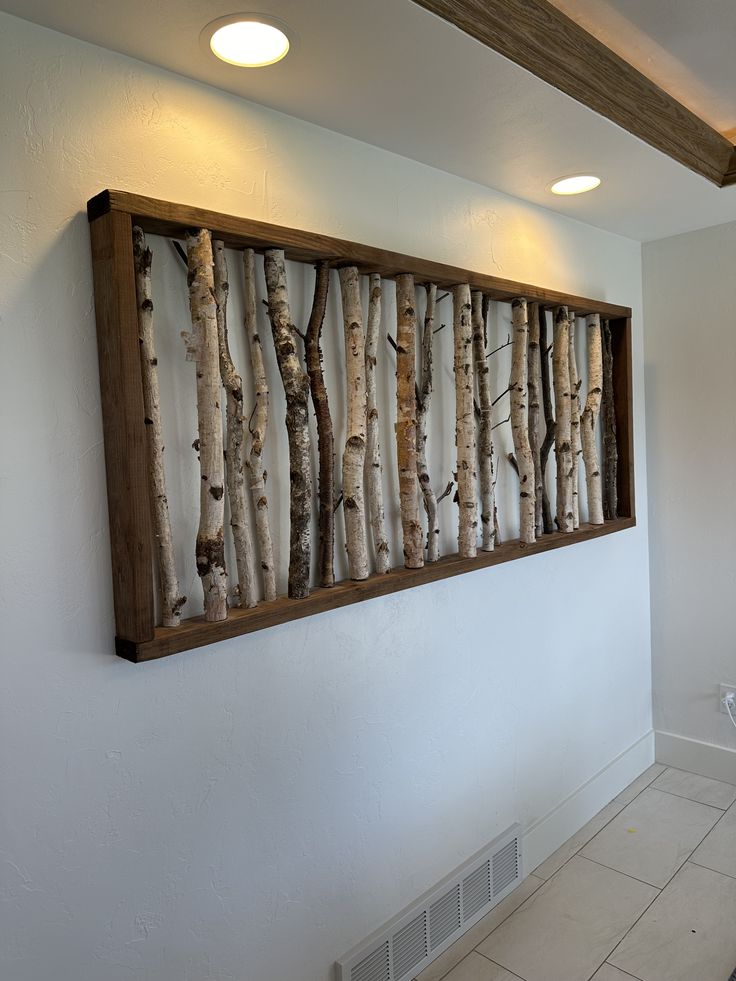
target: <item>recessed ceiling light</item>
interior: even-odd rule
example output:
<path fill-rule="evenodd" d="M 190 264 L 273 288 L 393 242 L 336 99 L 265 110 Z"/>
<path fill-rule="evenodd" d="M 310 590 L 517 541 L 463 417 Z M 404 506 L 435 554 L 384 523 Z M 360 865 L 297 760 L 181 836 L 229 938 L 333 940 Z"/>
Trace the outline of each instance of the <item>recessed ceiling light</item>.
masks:
<path fill-rule="evenodd" d="M 590 191 L 598 187 L 601 183 L 601 179 L 593 175 L 574 175 L 562 178 L 553 182 L 550 186 L 552 193 L 559 195 L 574 195 Z"/>
<path fill-rule="evenodd" d="M 229 64 L 241 67 L 262 67 L 276 63 L 286 57 L 290 49 L 290 41 L 286 31 L 286 25 L 267 15 L 249 13 L 251 14 L 235 14 L 219 18 L 207 25 L 202 34 L 202 39 L 217 58 Z"/>

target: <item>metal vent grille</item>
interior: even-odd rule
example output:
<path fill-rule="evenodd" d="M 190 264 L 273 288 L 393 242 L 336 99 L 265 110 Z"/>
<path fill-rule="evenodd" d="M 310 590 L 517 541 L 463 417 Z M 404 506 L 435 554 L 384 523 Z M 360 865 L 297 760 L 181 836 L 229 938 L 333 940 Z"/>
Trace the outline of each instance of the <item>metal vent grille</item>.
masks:
<path fill-rule="evenodd" d="M 464 878 L 462 883 L 463 901 L 463 921 L 470 919 L 485 905 L 489 903 L 492 897 L 491 884 L 491 860 L 487 860 L 473 872 Z"/>
<path fill-rule="evenodd" d="M 393 971 L 395 977 L 400 978 L 411 971 L 427 956 L 427 918 L 424 910 L 418 916 L 395 934 L 392 941 Z"/>
<path fill-rule="evenodd" d="M 492 867 L 493 897 L 495 898 L 507 889 L 509 885 L 519 877 L 519 863 L 518 840 L 515 836 L 505 847 L 492 856 Z"/>
<path fill-rule="evenodd" d="M 350 981 L 391 981 L 391 977 L 389 957 L 389 944 L 387 940 L 353 967 L 350 973 Z"/>
<path fill-rule="evenodd" d="M 396 917 L 337 962 L 336 981 L 411 981 L 448 947 L 503 899 L 521 880 L 521 851 L 518 825 L 514 826 L 412 904 Z"/>
<path fill-rule="evenodd" d="M 460 885 L 459 883 L 430 906 L 430 946 L 433 951 L 444 942 L 449 936 L 457 931 L 461 925 L 460 910 Z"/>

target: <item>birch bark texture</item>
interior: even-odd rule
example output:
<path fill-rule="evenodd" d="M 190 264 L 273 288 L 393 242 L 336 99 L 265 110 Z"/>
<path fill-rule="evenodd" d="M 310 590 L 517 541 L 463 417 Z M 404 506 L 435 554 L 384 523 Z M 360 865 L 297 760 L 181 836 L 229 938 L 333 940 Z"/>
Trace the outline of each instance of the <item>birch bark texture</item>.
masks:
<path fill-rule="evenodd" d="M 280 249 L 267 249 L 264 255 L 264 262 L 269 314 L 277 360 L 286 398 L 286 423 L 289 451 L 290 489 L 290 546 L 288 584 L 288 597 L 294 599 L 306 598 L 310 593 L 311 523 L 312 478 L 308 419 L 309 379 L 300 362 L 295 345 L 295 328 L 292 321 L 289 299 L 284 251 Z"/>
<path fill-rule="evenodd" d="M 196 563 L 204 594 L 204 617 L 211 622 L 227 619 L 227 578 L 224 553 L 224 458 L 217 314 L 214 290 L 214 273 L 211 235 L 205 228 L 194 234 L 187 234 L 188 281 L 192 331 L 184 334 L 188 359 L 195 362 L 196 370 L 199 457 L 200 463 L 200 516 L 196 544 Z"/>
<path fill-rule="evenodd" d="M 573 529 L 571 404 L 569 357 L 569 322 L 567 306 L 560 306 L 555 309 L 553 335 L 553 376 L 555 396 L 556 425 L 555 432 L 555 448 L 557 471 L 556 504 L 556 519 L 559 532 L 570 533 Z"/>
<path fill-rule="evenodd" d="M 601 411 L 603 433 L 604 467 L 603 496 L 603 516 L 607 520 L 617 517 L 617 484 L 618 456 L 615 407 L 613 385 L 613 365 L 612 334 L 609 320 L 604 320 L 602 326 L 603 387 Z"/>
<path fill-rule="evenodd" d="M 541 385 L 542 389 L 542 400 L 545 422 L 545 434 L 540 451 L 540 455 L 542 486 L 542 504 L 543 526 L 544 533 L 548 534 L 554 532 L 554 525 L 551 506 L 546 480 L 546 468 L 550 452 L 555 442 L 556 423 L 554 413 L 550 377 L 550 365 L 546 311 L 540 304 L 539 311 Z"/>
<path fill-rule="evenodd" d="M 528 423 L 529 441 L 534 470 L 535 510 L 535 534 L 538 538 L 544 533 L 543 510 L 544 482 L 541 458 L 541 402 L 542 396 L 540 338 L 540 324 L 539 305 L 531 302 L 528 306 L 529 329 L 528 352 Z"/>
<path fill-rule="evenodd" d="M 576 353 L 576 318 L 575 313 L 569 312 L 569 352 L 568 359 L 569 363 L 571 410 L 572 494 L 573 529 L 579 528 L 580 521 L 579 514 L 579 466 L 582 450 L 580 420 L 580 401 L 579 394 L 581 382 L 578 373 Z"/>
<path fill-rule="evenodd" d="M 264 600 L 271 601 L 276 599 L 275 572 L 266 483 L 267 475 L 264 468 L 263 455 L 268 423 L 269 394 L 263 357 L 262 344 L 258 328 L 254 249 L 246 249 L 243 254 L 244 270 L 244 326 L 249 350 L 255 398 L 255 405 L 249 422 L 250 446 L 246 463 L 248 472 L 263 583 Z"/>
<path fill-rule="evenodd" d="M 414 278 L 412 274 L 401 274 L 396 277 L 397 330 L 396 349 L 397 409 L 396 435 L 398 476 L 404 559 L 406 568 L 420 568 L 424 566 L 422 528 L 419 519 L 417 492 L 416 401 L 416 306 Z"/>
<path fill-rule="evenodd" d="M 511 426 L 519 476 L 520 526 L 520 544 L 525 545 L 535 543 L 535 480 L 534 465 L 529 438 L 528 397 L 528 354 L 529 332 L 527 309 L 527 301 L 521 297 L 512 300 L 512 363 L 509 385 Z"/>
<path fill-rule="evenodd" d="M 459 510 L 458 531 L 458 552 L 461 557 L 474 557 L 477 553 L 477 520 L 476 435 L 474 407 L 474 378 L 472 348 L 472 309 L 470 288 L 467 283 L 453 287 L 453 326 L 456 411 L 455 439 L 457 452 L 456 495 Z"/>
<path fill-rule="evenodd" d="M 165 474 L 163 436 L 156 349 L 155 343 L 151 272 L 152 252 L 147 246 L 142 228 L 135 226 L 133 230 L 133 248 L 145 422 L 148 448 L 148 480 L 152 506 L 153 528 L 157 551 L 163 627 L 176 627 L 180 625 L 182 608 L 187 598 L 181 595 L 176 569 Z"/>
<path fill-rule="evenodd" d="M 334 516 L 335 512 L 334 473 L 334 435 L 327 390 L 324 379 L 321 339 L 329 286 L 330 264 L 327 259 L 317 263 L 313 304 L 306 333 L 305 348 L 307 369 L 310 381 L 311 396 L 316 419 L 318 439 L 319 557 L 319 574 L 321 587 L 334 586 Z"/>
<path fill-rule="evenodd" d="M 487 344 L 487 304 L 481 291 L 473 291 L 471 295 L 471 311 L 474 369 L 474 375 L 478 393 L 478 402 L 480 414 L 478 426 L 478 446 L 481 513 L 481 550 L 486 551 L 493 551 L 495 546 L 495 497 L 492 430 L 493 426 L 493 405 L 490 367 L 486 352 Z"/>
<path fill-rule="evenodd" d="M 214 239 L 213 246 L 215 299 L 217 315 L 219 361 L 221 379 L 226 395 L 225 471 L 238 581 L 236 589 L 240 607 L 251 608 L 257 605 L 251 534 L 246 501 L 245 450 L 244 445 L 243 394 L 242 380 L 235 368 L 230 351 L 227 322 L 227 301 L 229 293 L 229 279 L 224 242 Z"/>
<path fill-rule="evenodd" d="M 369 275 L 369 301 L 367 317 L 365 346 L 366 384 L 366 452 L 364 478 L 367 492 L 369 518 L 372 535 L 376 573 L 383 574 L 390 572 L 389 546 L 386 534 L 382 482 L 382 470 L 379 431 L 379 415 L 376 390 L 376 378 L 378 343 L 381 321 L 382 288 L 380 275 L 375 273 Z"/>
<path fill-rule="evenodd" d="M 431 283 L 425 285 L 426 295 L 426 304 L 421 346 L 421 378 L 417 393 L 417 473 L 427 519 L 427 563 L 435 562 L 439 557 L 439 530 L 437 498 L 431 484 L 427 459 L 428 420 L 433 390 L 433 341 L 437 286 Z"/>
<path fill-rule="evenodd" d="M 366 406 L 365 345 L 360 290 L 360 279 L 357 267 L 351 266 L 339 269 L 344 327 L 347 403 L 347 430 L 342 469 L 343 489 L 343 511 L 345 518 L 346 546 L 350 579 L 365 580 L 369 574 L 363 485 L 366 439 Z"/>
<path fill-rule="evenodd" d="M 588 389 L 585 407 L 581 419 L 581 426 L 583 457 L 585 467 L 589 518 L 590 524 L 599 525 L 604 523 L 602 499 L 602 485 L 596 437 L 596 426 L 600 408 L 603 382 L 601 325 L 599 314 L 589 314 L 586 319 L 588 378 Z"/>

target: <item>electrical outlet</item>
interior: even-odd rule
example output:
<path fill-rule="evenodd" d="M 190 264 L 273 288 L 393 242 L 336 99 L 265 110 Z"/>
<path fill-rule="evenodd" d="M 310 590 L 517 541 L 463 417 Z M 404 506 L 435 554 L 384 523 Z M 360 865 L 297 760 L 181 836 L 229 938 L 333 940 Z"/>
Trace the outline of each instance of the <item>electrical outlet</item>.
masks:
<path fill-rule="evenodd" d="M 721 683 L 719 687 L 719 708 L 722 713 L 728 715 L 728 712 L 723 700 L 729 692 L 736 693 L 736 684 L 725 684 Z M 736 704 L 732 710 L 736 717 Z"/>

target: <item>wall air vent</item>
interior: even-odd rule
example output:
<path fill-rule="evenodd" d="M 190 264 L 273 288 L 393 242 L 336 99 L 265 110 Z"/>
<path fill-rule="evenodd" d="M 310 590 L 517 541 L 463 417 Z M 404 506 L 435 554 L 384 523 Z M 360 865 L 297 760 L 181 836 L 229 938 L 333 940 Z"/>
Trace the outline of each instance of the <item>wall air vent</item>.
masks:
<path fill-rule="evenodd" d="M 515 825 L 438 884 L 383 927 L 336 963 L 336 981 L 410 981 L 432 961 L 504 898 L 521 880 L 521 843 L 519 826 Z"/>

